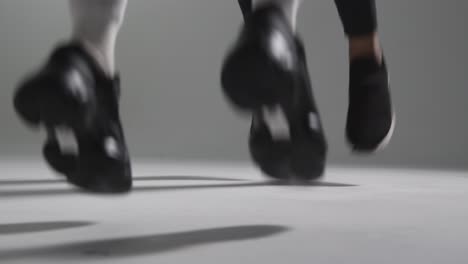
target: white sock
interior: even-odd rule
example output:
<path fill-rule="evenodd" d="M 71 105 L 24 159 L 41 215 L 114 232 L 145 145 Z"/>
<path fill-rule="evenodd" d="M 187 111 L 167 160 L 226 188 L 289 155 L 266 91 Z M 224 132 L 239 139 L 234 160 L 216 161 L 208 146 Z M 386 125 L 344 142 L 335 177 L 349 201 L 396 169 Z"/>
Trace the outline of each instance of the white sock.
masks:
<path fill-rule="evenodd" d="M 128 0 L 69 0 L 73 26 L 73 40 L 81 43 L 96 60 L 105 72 L 111 76 L 115 75 L 115 48 L 117 36 L 123 21 Z"/>
<path fill-rule="evenodd" d="M 282 9 L 286 16 L 286 17 L 290 23 L 290 24 L 294 31 L 296 30 L 297 18 L 298 11 L 301 3 L 302 3 L 302 0 L 253 0 L 253 8 L 255 9 L 258 7 L 264 6 L 265 5 L 272 4 L 276 5 Z"/>

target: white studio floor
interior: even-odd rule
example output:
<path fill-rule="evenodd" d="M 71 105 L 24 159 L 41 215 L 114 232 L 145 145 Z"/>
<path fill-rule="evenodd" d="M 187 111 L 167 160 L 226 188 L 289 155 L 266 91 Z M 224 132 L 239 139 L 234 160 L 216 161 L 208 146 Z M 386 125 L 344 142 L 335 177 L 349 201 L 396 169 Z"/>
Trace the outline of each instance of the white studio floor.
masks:
<path fill-rule="evenodd" d="M 393 264 L 468 263 L 468 172 L 330 168 L 323 183 L 305 187 L 275 186 L 270 184 L 251 166 L 235 165 L 156 162 L 140 161 L 135 164 L 135 191 L 129 195 L 114 197 L 89 195 L 76 192 L 52 173 L 40 161 L 0 161 L 0 263 L 79 263 L 238 264 L 260 263 L 349 264 Z"/>

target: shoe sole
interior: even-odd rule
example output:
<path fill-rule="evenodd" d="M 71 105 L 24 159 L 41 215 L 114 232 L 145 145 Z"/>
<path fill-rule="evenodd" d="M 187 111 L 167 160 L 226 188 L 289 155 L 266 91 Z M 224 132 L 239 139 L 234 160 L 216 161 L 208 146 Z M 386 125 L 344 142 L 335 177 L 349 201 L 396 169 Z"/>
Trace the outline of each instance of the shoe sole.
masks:
<path fill-rule="evenodd" d="M 84 111 L 89 111 L 89 109 L 83 109 L 75 102 L 66 98 L 71 98 L 64 94 L 60 88 L 63 83 L 59 80 L 51 76 L 27 82 L 21 85 L 14 97 L 14 108 L 18 115 L 28 127 L 37 128 L 43 127 L 49 130 L 58 127 L 65 127 L 71 130 L 76 136 L 81 133 L 90 131 L 91 127 L 91 120 L 84 120 Z M 83 186 L 67 177 L 68 181 L 75 186 L 87 192 L 95 193 L 110 194 L 117 194 L 129 192 L 132 187 L 127 184 L 122 184 L 118 187 L 114 186 L 110 187 L 105 183 L 99 183 L 94 186 Z M 44 155 L 50 166 L 61 173 L 65 174 L 64 169 L 53 165 L 49 160 L 58 158 L 58 156 L 52 157 L 48 152 L 53 148 L 58 149 L 59 147 L 56 143 L 48 144 L 46 143 L 43 151 Z"/>
<path fill-rule="evenodd" d="M 223 68 L 222 77 L 222 85 L 225 95 L 236 109 L 252 114 L 266 107 L 271 107 L 279 105 L 287 105 L 282 101 L 291 96 L 284 93 L 289 91 L 284 87 L 293 87 L 294 83 L 293 78 L 273 61 L 259 48 L 246 48 L 229 55 Z M 288 181 L 309 181 L 318 179 L 324 174 L 325 163 L 314 150 L 316 145 L 309 139 L 296 139 L 289 141 L 276 142 L 269 140 L 249 144 L 252 158 L 265 174 L 273 178 Z"/>

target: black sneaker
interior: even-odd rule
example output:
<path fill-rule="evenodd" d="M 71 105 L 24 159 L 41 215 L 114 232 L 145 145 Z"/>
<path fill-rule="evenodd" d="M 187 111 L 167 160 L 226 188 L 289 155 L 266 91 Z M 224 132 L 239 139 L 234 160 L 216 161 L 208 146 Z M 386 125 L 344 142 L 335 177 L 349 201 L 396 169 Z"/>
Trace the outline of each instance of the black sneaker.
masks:
<path fill-rule="evenodd" d="M 312 95 L 311 88 L 304 47 L 287 22 L 285 16 L 281 10 L 274 6 L 266 6 L 249 13 L 244 5 L 245 17 L 245 24 L 237 41 L 225 60 L 222 72 L 222 84 L 225 94 L 237 108 L 250 112 L 253 116 L 249 142 L 251 155 L 262 171 L 273 178 L 282 179 L 291 179 L 300 181 L 317 179 L 324 173 L 327 150 L 327 146 L 323 132 L 321 119 Z M 279 120 L 276 125 L 271 122 L 272 117 Z"/>
<path fill-rule="evenodd" d="M 50 166 L 60 173 L 65 175 L 68 181 L 76 186 L 88 191 L 100 193 L 118 193 L 127 192 L 131 189 L 132 181 L 130 160 L 119 115 L 118 103 L 120 95 L 119 78 L 111 79 L 99 68 L 94 60 L 80 45 L 68 44 L 57 48 L 52 54 L 46 64 L 37 72 L 23 82 L 17 90 L 14 99 L 14 106 L 20 117 L 28 124 L 36 127 L 41 126 L 45 127 L 47 131 L 47 138 L 42 152 Z M 63 150 L 57 136 L 56 131 L 63 128 L 68 129 L 74 133 L 78 148 L 77 153 L 70 153 Z"/>
<path fill-rule="evenodd" d="M 383 149 L 389 142 L 393 134 L 395 123 L 395 116 L 392 107 L 389 86 L 389 78 L 387 68 L 385 61 L 378 63 L 375 58 L 363 58 L 354 60 L 351 64 L 350 71 L 349 108 L 348 113 L 346 129 L 347 138 L 353 150 L 359 152 L 372 152 Z"/>

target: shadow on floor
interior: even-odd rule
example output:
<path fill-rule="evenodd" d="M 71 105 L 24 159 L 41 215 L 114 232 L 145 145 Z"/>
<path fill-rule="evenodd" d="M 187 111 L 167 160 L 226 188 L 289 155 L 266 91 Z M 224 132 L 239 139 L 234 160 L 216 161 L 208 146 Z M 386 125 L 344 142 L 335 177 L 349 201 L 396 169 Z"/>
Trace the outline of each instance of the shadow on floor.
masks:
<path fill-rule="evenodd" d="M 239 226 L 220 228 L 206 229 L 184 232 L 122 238 L 73 243 L 25 249 L 9 250 L 0 250 L 0 262 L 2 262 L 25 259 L 34 259 L 36 262 L 39 259 L 59 259 L 68 260 L 79 259 L 88 260 L 108 258 L 122 258 L 165 253 L 203 245 L 263 238 L 281 234 L 290 230 L 288 227 L 272 225 L 253 225 L 251 226 Z"/>
<path fill-rule="evenodd" d="M 42 232 L 58 230 L 76 228 L 88 226 L 95 224 L 91 222 L 69 221 L 62 221 L 60 222 L 44 222 L 22 223 L 0 224 L 0 235 L 4 235 L 21 234 L 27 233 Z"/>
<path fill-rule="evenodd" d="M 141 176 L 136 178 L 135 176 L 134 181 L 138 182 L 147 181 L 230 181 L 234 182 L 238 181 L 245 181 L 241 179 L 224 178 L 214 177 L 190 176 Z M 31 185 L 48 184 L 63 183 L 67 182 L 63 179 L 52 179 L 30 180 L 17 180 L 10 179 L 6 180 L 0 180 L 0 186 L 5 185 Z"/>
<path fill-rule="evenodd" d="M 284 184 L 272 181 L 252 182 L 238 180 L 242 183 L 211 184 L 189 185 L 176 185 L 154 186 L 137 186 L 133 188 L 133 192 L 157 192 L 170 191 L 191 190 L 229 188 L 267 187 L 280 186 L 289 186 L 289 184 Z M 83 193 L 78 190 L 70 188 L 68 189 L 63 189 L 50 188 L 46 189 L 36 189 L 10 190 L 0 191 L 0 198 L 30 197 L 45 196 L 52 196 L 76 194 Z M 339 183 L 323 182 L 312 182 L 305 185 L 301 185 L 300 188 L 316 187 L 356 187 L 357 185 Z M 200 177 L 192 176 L 182 176 L 186 179 L 195 179 Z M 234 179 L 227 179 L 227 181 L 231 181 Z M 216 178 L 220 182 L 220 178 Z M 160 177 L 152 177 L 155 178 L 162 178 Z M 164 178 L 170 178 L 169 176 Z"/>

